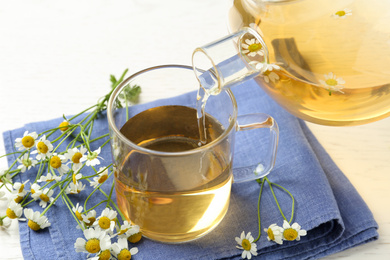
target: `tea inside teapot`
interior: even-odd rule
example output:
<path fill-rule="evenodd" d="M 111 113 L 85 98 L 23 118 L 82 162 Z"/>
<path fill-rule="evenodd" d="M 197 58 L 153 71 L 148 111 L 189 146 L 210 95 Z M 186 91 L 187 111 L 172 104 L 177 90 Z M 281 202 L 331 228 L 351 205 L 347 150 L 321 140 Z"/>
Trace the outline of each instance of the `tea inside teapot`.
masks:
<path fill-rule="evenodd" d="M 306 0 L 235 0 L 229 11 L 229 29 L 233 32 L 245 27 L 251 27 L 257 30 L 262 37 L 269 51 L 269 62 L 278 65 L 281 69 L 259 75 L 255 79 L 266 92 L 283 107 L 291 113 L 305 120 L 320 124 L 341 126 L 348 125 L 358 125 L 378 120 L 390 116 L 390 1 L 374 0 L 369 1 L 357 0 L 318 0 L 314 1 Z"/>

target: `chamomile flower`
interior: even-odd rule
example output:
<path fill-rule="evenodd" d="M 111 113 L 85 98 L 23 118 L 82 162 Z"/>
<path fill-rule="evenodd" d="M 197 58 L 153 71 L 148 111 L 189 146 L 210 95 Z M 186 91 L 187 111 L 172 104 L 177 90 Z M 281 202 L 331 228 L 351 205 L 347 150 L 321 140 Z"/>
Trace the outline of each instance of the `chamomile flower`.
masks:
<path fill-rule="evenodd" d="M 108 168 L 102 167 L 100 167 L 98 171 L 98 176 L 93 178 L 93 181 L 89 184 L 94 188 L 95 188 L 99 185 L 103 183 L 107 180 L 108 176 Z"/>
<path fill-rule="evenodd" d="M 88 150 L 84 147 L 81 144 L 80 148 L 72 148 L 68 149 L 66 153 L 64 155 L 71 163 L 72 161 L 72 170 L 76 172 L 78 170 L 82 167 L 82 164 L 81 159 Z"/>
<path fill-rule="evenodd" d="M 18 182 L 15 182 L 12 187 L 13 189 L 13 191 L 11 193 L 11 198 L 17 203 L 21 202 L 26 194 L 27 194 L 27 190 L 25 190 L 25 184 L 30 180 L 26 180 L 26 181 L 22 183 Z"/>
<path fill-rule="evenodd" d="M 269 83 L 270 81 L 274 83 L 278 80 L 280 79 L 279 75 L 275 73 L 275 71 L 279 71 L 282 68 L 276 64 L 271 64 L 254 61 L 253 61 L 249 64 L 255 67 L 255 69 L 260 71 L 260 76 L 263 77 L 266 82 Z"/>
<path fill-rule="evenodd" d="M 101 214 L 96 220 L 93 225 L 96 226 L 101 227 L 99 228 L 103 230 L 112 233 L 114 229 L 116 220 L 117 212 L 108 208 L 105 208 L 102 212 Z"/>
<path fill-rule="evenodd" d="M 326 80 L 319 80 L 322 86 L 323 87 L 329 91 L 329 95 L 331 95 L 332 91 L 337 91 L 343 93 L 345 93 L 344 92 L 340 90 L 344 88 L 345 81 L 342 78 L 338 77 L 334 74 L 331 71 L 328 75 L 324 75 L 325 79 Z"/>
<path fill-rule="evenodd" d="M 337 11 L 331 15 L 333 16 L 333 17 L 337 19 L 342 18 L 340 19 L 344 19 L 348 16 L 351 16 L 352 14 L 352 10 L 348 9 L 345 9 Z"/>
<path fill-rule="evenodd" d="M 9 182 L 11 183 L 12 181 L 11 175 L 9 174 L 7 169 L 1 169 L 0 172 L 0 182 L 6 183 Z"/>
<path fill-rule="evenodd" d="M 48 220 L 46 216 L 42 216 L 40 215 L 41 213 L 37 211 L 34 212 L 32 209 L 28 208 L 26 209 L 24 209 L 24 213 L 25 217 L 29 220 L 28 223 L 28 225 L 32 230 L 37 231 L 41 229 L 43 229 L 50 226 L 51 224 Z"/>
<path fill-rule="evenodd" d="M 33 183 L 30 188 L 30 190 L 31 194 L 35 194 L 37 190 L 39 192 L 41 190 L 41 186 L 39 184 L 35 183 Z"/>
<path fill-rule="evenodd" d="M 242 49 L 243 47 L 242 53 L 246 54 L 251 57 L 255 57 L 257 55 L 264 56 L 264 52 L 263 47 L 259 41 L 255 38 L 251 39 L 246 39 L 244 44 L 243 42 L 241 45 Z"/>
<path fill-rule="evenodd" d="M 0 190 L 0 200 L 5 200 L 8 198 L 4 195 L 7 194 L 5 192 Z"/>
<path fill-rule="evenodd" d="M 124 238 L 119 238 L 117 242 L 112 245 L 112 249 L 115 256 L 118 260 L 132 259 L 131 258 L 131 256 L 136 254 L 137 252 L 138 254 L 138 248 L 134 247 L 129 250 L 127 240 Z"/>
<path fill-rule="evenodd" d="M 7 228 L 11 225 L 12 221 L 12 220 L 6 217 L 0 217 L 0 228 Z"/>
<path fill-rule="evenodd" d="M 278 244 L 283 244 L 283 231 L 284 231 L 282 227 L 276 225 L 276 224 L 272 224 L 266 229 L 264 229 L 268 236 L 267 237 L 268 241 L 273 241 L 277 243 Z"/>
<path fill-rule="evenodd" d="M 104 239 L 100 241 L 100 252 L 97 253 L 95 257 L 89 258 L 87 259 L 92 260 L 108 260 L 112 259 L 111 250 L 112 245 L 111 243 L 111 239 Z"/>
<path fill-rule="evenodd" d="M 25 150 L 27 150 L 31 149 L 35 144 L 38 137 L 38 134 L 35 132 L 30 133 L 27 131 L 25 131 L 23 137 L 21 138 L 16 138 L 15 141 L 15 147 L 18 148 L 19 151 L 27 149 Z"/>
<path fill-rule="evenodd" d="M 92 166 L 99 165 L 100 163 L 99 158 L 102 159 L 102 158 L 98 156 L 100 154 L 101 150 L 100 146 L 98 149 L 90 153 L 87 154 L 89 155 L 85 155 L 79 160 L 82 162 L 86 161 L 86 165 L 88 166 Z"/>
<path fill-rule="evenodd" d="M 128 239 L 129 242 L 133 243 L 137 243 L 142 238 L 142 234 L 138 225 L 131 225 L 128 221 L 124 221 L 123 225 L 121 226 L 120 230 L 117 234 L 119 238 L 123 238 Z"/>
<path fill-rule="evenodd" d="M 67 195 L 68 194 L 78 194 L 82 191 L 85 190 L 86 187 L 87 186 L 80 181 L 78 181 L 75 183 L 73 182 L 69 184 L 65 191 Z"/>
<path fill-rule="evenodd" d="M 49 172 L 45 175 L 47 176 L 41 176 L 40 179 L 37 180 L 37 182 L 49 182 L 56 181 L 56 182 L 60 181 L 62 177 L 60 176 L 53 175 Z"/>
<path fill-rule="evenodd" d="M 58 171 L 61 176 L 65 174 L 65 173 L 69 171 L 69 167 L 65 164 L 67 160 L 64 155 L 57 155 L 57 153 L 54 153 L 52 157 L 51 155 L 50 162 L 50 166 Z"/>
<path fill-rule="evenodd" d="M 83 216 L 82 218 L 81 212 L 83 211 L 83 207 L 78 204 L 80 203 L 77 203 L 76 206 L 72 207 L 72 211 L 74 212 L 76 217 L 81 221 L 83 221 Z"/>
<path fill-rule="evenodd" d="M 53 146 L 49 140 L 47 140 L 45 135 L 44 135 L 35 143 L 37 143 L 36 146 L 37 150 L 34 151 L 30 154 L 34 154 L 38 153 L 38 155 L 36 157 L 37 160 L 43 160 L 50 157 L 51 155 L 51 151 L 53 150 Z"/>
<path fill-rule="evenodd" d="M 45 208 L 49 202 L 50 204 L 54 199 L 52 196 L 54 192 L 54 191 L 48 188 L 44 188 L 44 190 L 35 191 L 35 193 L 30 196 L 35 200 L 41 199 L 39 205 L 43 208 Z"/>
<path fill-rule="evenodd" d="M 8 218 L 13 219 L 19 219 L 21 216 L 23 212 L 23 210 L 22 206 L 18 203 L 15 203 L 17 202 L 11 200 L 9 204 L 7 209 L 6 210 L 6 214 Z"/>
<path fill-rule="evenodd" d="M 284 219 L 283 227 L 284 231 L 283 232 L 283 239 L 290 241 L 296 240 L 299 241 L 301 236 L 305 236 L 307 234 L 306 230 L 301 229 L 301 226 L 297 223 L 293 223 L 290 227 L 290 224 L 285 220 Z"/>
<path fill-rule="evenodd" d="M 37 161 L 32 159 L 28 154 L 24 154 L 21 158 L 17 158 L 17 160 L 20 164 L 17 168 L 21 170 L 22 174 L 23 173 L 27 170 L 29 170 L 37 164 Z"/>
<path fill-rule="evenodd" d="M 242 255 L 241 256 L 243 259 L 248 258 L 246 259 L 251 259 L 253 254 L 255 257 L 257 254 L 257 246 L 254 242 L 253 244 L 254 239 L 251 235 L 251 231 L 250 233 L 249 231 L 245 237 L 245 233 L 243 230 L 240 237 L 236 237 L 235 239 L 239 246 L 235 246 L 239 249 L 243 249 Z"/>
<path fill-rule="evenodd" d="M 90 229 L 85 229 L 83 232 L 85 239 L 80 237 L 76 239 L 76 241 L 74 245 L 76 252 L 83 252 L 91 254 L 96 254 L 100 252 L 101 250 L 101 245 L 102 241 L 106 241 L 110 240 L 110 238 L 105 232 L 98 228 L 88 228 Z"/>
<path fill-rule="evenodd" d="M 89 212 L 85 215 L 82 215 L 82 217 L 83 221 L 86 226 L 92 226 L 96 219 L 96 211 L 94 210 L 90 210 L 92 211 L 87 211 Z"/>
<path fill-rule="evenodd" d="M 59 127 L 59 128 L 62 133 L 67 131 L 69 128 L 70 122 L 66 120 L 64 120 L 64 121 L 60 123 L 58 127 Z"/>

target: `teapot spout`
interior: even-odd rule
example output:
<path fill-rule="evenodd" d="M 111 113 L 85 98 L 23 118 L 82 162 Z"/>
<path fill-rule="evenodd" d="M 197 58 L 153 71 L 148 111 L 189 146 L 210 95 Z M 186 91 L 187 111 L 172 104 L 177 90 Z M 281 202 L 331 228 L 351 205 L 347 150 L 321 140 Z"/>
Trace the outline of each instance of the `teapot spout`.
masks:
<path fill-rule="evenodd" d="M 206 92 L 213 95 L 218 94 L 224 88 L 229 88 L 244 81 L 251 79 L 263 72 L 269 59 L 268 49 L 263 39 L 257 31 L 251 28 L 246 27 L 237 32 L 203 46 L 195 49 L 192 56 L 192 64 L 194 72 L 199 82 Z"/>

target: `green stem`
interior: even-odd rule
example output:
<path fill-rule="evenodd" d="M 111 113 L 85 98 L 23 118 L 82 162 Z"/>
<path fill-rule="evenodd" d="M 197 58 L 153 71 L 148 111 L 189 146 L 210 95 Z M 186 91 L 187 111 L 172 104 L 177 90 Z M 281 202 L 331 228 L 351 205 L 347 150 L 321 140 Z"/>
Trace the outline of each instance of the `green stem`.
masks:
<path fill-rule="evenodd" d="M 275 183 L 271 183 L 274 185 L 282 189 L 289 194 L 292 200 L 292 210 L 291 217 L 289 223 L 290 225 L 292 221 L 294 216 L 295 202 L 295 200 L 292 194 L 286 189 L 280 185 L 279 185 Z"/>
<path fill-rule="evenodd" d="M 261 226 L 260 209 L 260 205 L 261 197 L 263 189 L 264 183 L 264 177 L 261 181 L 260 179 L 261 183 L 261 186 L 258 199 L 258 206 L 257 204 L 258 212 L 258 228 L 259 230 L 258 237 L 253 241 L 256 242 L 260 239 L 261 235 Z"/>
<path fill-rule="evenodd" d="M 268 179 L 267 177 L 264 177 L 264 180 L 265 178 L 269 186 L 275 201 L 279 210 L 281 214 L 284 219 L 284 220 L 288 221 L 287 220 L 281 208 L 274 192 L 273 187 L 272 189 L 272 184 Z"/>

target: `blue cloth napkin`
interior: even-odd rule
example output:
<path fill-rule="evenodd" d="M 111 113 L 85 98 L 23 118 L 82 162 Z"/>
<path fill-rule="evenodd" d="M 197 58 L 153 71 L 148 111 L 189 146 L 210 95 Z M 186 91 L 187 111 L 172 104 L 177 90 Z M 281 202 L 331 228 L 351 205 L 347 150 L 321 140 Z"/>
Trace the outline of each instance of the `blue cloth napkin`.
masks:
<path fill-rule="evenodd" d="M 285 241 L 282 246 L 266 240 L 267 235 L 264 231 L 257 244 L 258 256 L 252 259 L 315 259 L 378 239 L 377 225 L 368 207 L 348 180 L 333 162 L 304 123 L 281 108 L 261 90 L 254 81 L 250 80 L 242 86 L 233 87 L 233 91 L 237 100 L 240 114 L 260 112 L 269 114 L 275 118 L 280 128 L 280 139 L 275 168 L 268 177 L 271 181 L 288 189 L 295 198 L 295 211 L 294 222 L 298 222 L 308 233 L 299 241 Z M 258 234 L 257 203 L 260 186 L 255 180 L 250 182 L 233 184 L 229 210 L 221 224 L 212 232 L 200 239 L 187 243 L 174 245 L 155 242 L 144 238 L 136 245 L 140 251 L 131 259 L 240 259 L 242 251 L 236 248 L 235 237 L 239 237 L 242 231 L 251 232 L 255 238 Z M 26 222 L 20 222 L 20 236 L 23 255 L 26 259 L 85 259 L 86 254 L 75 252 L 73 245 L 78 237 L 83 237 L 81 230 L 76 229 L 76 223 L 62 202 L 58 201 L 53 209 L 46 212 L 51 226 L 39 232 L 35 232 L 28 228 Z M 261 230 L 276 222 L 280 227 L 283 221 L 268 186 L 265 184 L 261 201 Z M 4 141 L 7 153 L 14 152 L 14 140 L 22 136 L 25 130 L 40 132 L 56 126 L 64 119 L 59 118 L 53 120 L 28 124 L 24 127 L 3 133 Z M 251 136 L 250 131 L 237 134 L 234 168 L 252 165 Z M 291 199 L 285 192 L 275 189 L 281 207 L 289 220 L 291 209 Z M 107 120 L 104 114 L 95 123 L 93 136 L 99 136 L 108 132 Z M 104 159 L 101 165 L 108 165 L 111 161 L 111 151 L 108 145 L 102 149 L 101 155 Z M 35 178 L 36 170 L 17 175 L 16 182 Z M 79 195 L 70 195 L 74 203 L 85 200 L 91 189 L 90 187 Z M 113 180 L 108 180 L 102 187 L 108 193 Z M 35 201 L 29 205 L 32 209 L 42 211 Z M 96 149 L 104 140 L 93 144 L 92 149 Z M 104 197 L 96 196 L 90 205 Z M 9 156 L 9 164 L 15 160 L 16 156 Z M 93 173 L 83 170 L 85 176 Z M 98 216 L 103 208 L 97 208 Z"/>

